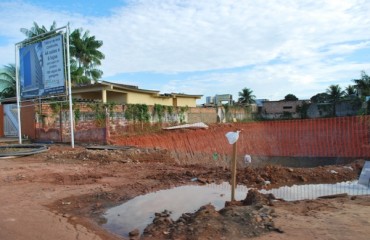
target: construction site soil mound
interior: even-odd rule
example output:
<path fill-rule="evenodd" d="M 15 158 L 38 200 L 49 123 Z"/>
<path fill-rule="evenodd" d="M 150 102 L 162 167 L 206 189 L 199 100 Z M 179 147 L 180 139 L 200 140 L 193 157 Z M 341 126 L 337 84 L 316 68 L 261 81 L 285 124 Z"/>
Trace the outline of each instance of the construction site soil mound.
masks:
<path fill-rule="evenodd" d="M 146 193 L 183 185 L 230 181 L 230 173 L 227 168 L 203 164 L 180 164 L 169 150 L 154 148 L 133 148 L 122 150 L 88 150 L 82 147 L 71 148 L 63 145 L 51 145 L 49 151 L 35 155 L 20 158 L 0 160 L 0 239 L 8 240 L 13 239 L 23 240 L 42 239 L 103 239 L 110 240 L 123 238 L 107 231 L 100 226 L 106 221 L 102 215 L 107 209 Z M 130 238 L 159 239 L 247 239 L 251 237 L 258 239 L 366 239 L 370 233 L 369 227 L 370 201 L 368 196 L 352 198 L 348 197 L 292 202 L 274 202 L 272 206 L 268 206 L 268 202 L 263 203 L 262 207 L 254 205 L 230 205 L 223 210 L 216 211 L 210 206 L 204 206 L 197 212 L 183 217 L 183 225 L 179 222 L 173 223 L 173 232 L 170 225 L 155 225 L 142 236 L 136 234 Z M 258 189 L 297 184 L 320 183 L 333 183 L 357 179 L 365 161 L 359 159 L 348 165 L 336 165 L 312 168 L 288 168 L 277 166 L 238 169 L 237 183 Z"/>

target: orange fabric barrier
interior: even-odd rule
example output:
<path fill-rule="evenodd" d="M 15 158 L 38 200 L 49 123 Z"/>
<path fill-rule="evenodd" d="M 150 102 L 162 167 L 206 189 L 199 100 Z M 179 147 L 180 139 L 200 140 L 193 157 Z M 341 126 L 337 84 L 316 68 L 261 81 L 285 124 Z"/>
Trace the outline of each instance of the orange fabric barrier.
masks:
<path fill-rule="evenodd" d="M 199 153 L 211 153 L 230 154 L 232 146 L 228 144 L 225 134 L 230 131 L 234 131 L 237 129 L 244 129 L 240 134 L 238 145 L 238 154 L 245 154 L 265 156 L 313 157 L 370 157 L 370 141 L 369 136 L 370 116 L 362 116 L 360 117 L 346 117 L 314 119 L 274 121 L 212 125 L 208 130 L 201 129 L 195 130 L 177 130 L 165 132 L 157 134 L 123 137 L 116 136 L 111 139 L 114 144 L 123 145 L 134 145 L 144 147 L 158 147 L 171 150 L 185 152 L 190 154 Z"/>

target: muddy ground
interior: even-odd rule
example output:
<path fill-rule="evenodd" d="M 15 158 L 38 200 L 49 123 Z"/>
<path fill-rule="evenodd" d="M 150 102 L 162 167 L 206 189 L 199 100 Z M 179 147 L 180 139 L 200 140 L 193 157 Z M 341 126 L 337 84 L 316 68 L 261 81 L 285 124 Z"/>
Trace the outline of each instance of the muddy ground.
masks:
<path fill-rule="evenodd" d="M 62 145 L 52 145 L 48 152 L 20 158 L 0 159 L 0 239 L 4 240 L 81 239 L 101 239 L 112 240 L 125 238 L 108 232 L 98 225 L 105 220 L 100 216 L 106 209 L 126 201 L 136 196 L 161 189 L 188 184 L 197 184 L 228 181 L 230 177 L 230 170 L 220 167 L 214 167 L 208 164 L 189 165 L 187 166 L 176 164 L 170 153 L 160 149 L 90 150 L 80 147 L 72 148 Z M 220 211 L 215 211 L 212 206 L 204 206 L 198 212 L 185 214 L 175 222 L 171 220 L 169 213 L 157 213 L 154 223 L 146 229 L 144 235 L 131 237 L 135 239 L 248 239 L 367 239 L 370 234 L 370 196 L 353 197 L 347 196 L 331 199 L 323 199 L 293 202 L 288 202 L 266 199 L 261 195 L 242 202 L 234 203 Z M 238 183 L 257 188 L 268 188 L 287 185 L 313 183 L 331 183 L 357 179 L 364 162 L 360 159 L 346 166 L 329 166 L 303 169 L 272 166 L 257 168 L 250 167 L 238 170 Z M 193 182 L 194 177 L 200 181 Z M 332 169 L 337 173 L 331 174 Z M 271 184 L 265 185 L 268 180 Z"/>

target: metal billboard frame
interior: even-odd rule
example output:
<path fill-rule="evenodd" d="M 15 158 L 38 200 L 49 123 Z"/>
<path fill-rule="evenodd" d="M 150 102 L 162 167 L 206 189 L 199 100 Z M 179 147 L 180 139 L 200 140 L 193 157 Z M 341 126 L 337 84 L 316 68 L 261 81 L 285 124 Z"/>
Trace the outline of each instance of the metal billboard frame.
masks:
<path fill-rule="evenodd" d="M 46 37 L 43 39 L 48 39 L 54 37 L 58 34 L 63 34 L 66 40 L 66 43 L 63 48 L 63 51 L 65 51 L 64 64 L 64 71 L 66 70 L 67 79 L 67 83 L 68 87 L 66 89 L 68 97 L 69 104 L 69 108 L 71 137 L 71 147 L 74 148 L 74 121 L 72 103 L 71 77 L 70 64 L 70 60 L 69 37 L 70 33 L 69 24 L 68 25 L 56 29 L 43 34 L 38 35 L 34 37 L 27 39 L 15 44 L 15 50 L 16 84 L 16 91 L 18 114 L 18 134 L 19 144 L 22 144 L 21 116 L 21 105 L 20 107 L 21 99 L 21 93 L 19 75 L 19 61 L 20 63 L 19 54 L 20 48 L 29 44 L 38 42 L 43 41 L 39 38 Z M 63 33 L 57 33 L 61 31 Z"/>

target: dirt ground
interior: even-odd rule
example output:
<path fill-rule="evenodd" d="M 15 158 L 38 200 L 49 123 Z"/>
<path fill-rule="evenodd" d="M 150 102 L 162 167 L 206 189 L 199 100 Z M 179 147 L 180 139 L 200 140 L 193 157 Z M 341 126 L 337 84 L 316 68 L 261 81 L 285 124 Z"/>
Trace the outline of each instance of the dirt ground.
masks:
<path fill-rule="evenodd" d="M 88 150 L 82 147 L 71 148 L 63 145 L 52 145 L 48 152 L 20 158 L 0 159 L 0 240 L 48 240 L 53 239 L 68 240 L 72 239 L 87 240 L 96 239 L 115 240 L 124 238 L 108 232 L 98 224 L 104 221 L 100 215 L 108 208 L 126 201 L 136 196 L 154 191 L 192 183 L 190 179 L 199 178 L 198 185 L 202 182 L 221 182 L 230 180 L 230 173 L 227 169 L 205 165 L 193 165 L 185 166 L 177 164 L 167 151 L 158 149 Z M 211 206 L 205 206 L 195 213 L 187 213 L 175 222 L 171 220 L 169 213 L 158 213 L 153 223 L 145 231 L 144 236 L 134 236 L 130 238 L 157 239 L 245 239 L 252 238 L 260 240 L 279 239 L 368 239 L 370 235 L 370 196 L 344 197 L 291 202 L 278 201 L 257 195 L 248 197 L 242 202 L 232 203 L 221 211 L 217 211 Z M 262 189 L 267 178 L 271 183 L 270 187 L 307 183 L 331 183 L 357 179 L 363 165 L 364 160 L 357 160 L 346 167 L 340 166 L 330 166 L 304 169 L 269 166 L 258 168 L 249 167 L 238 171 L 238 183 Z M 327 173 L 331 170 L 336 170 L 336 175 Z"/>

